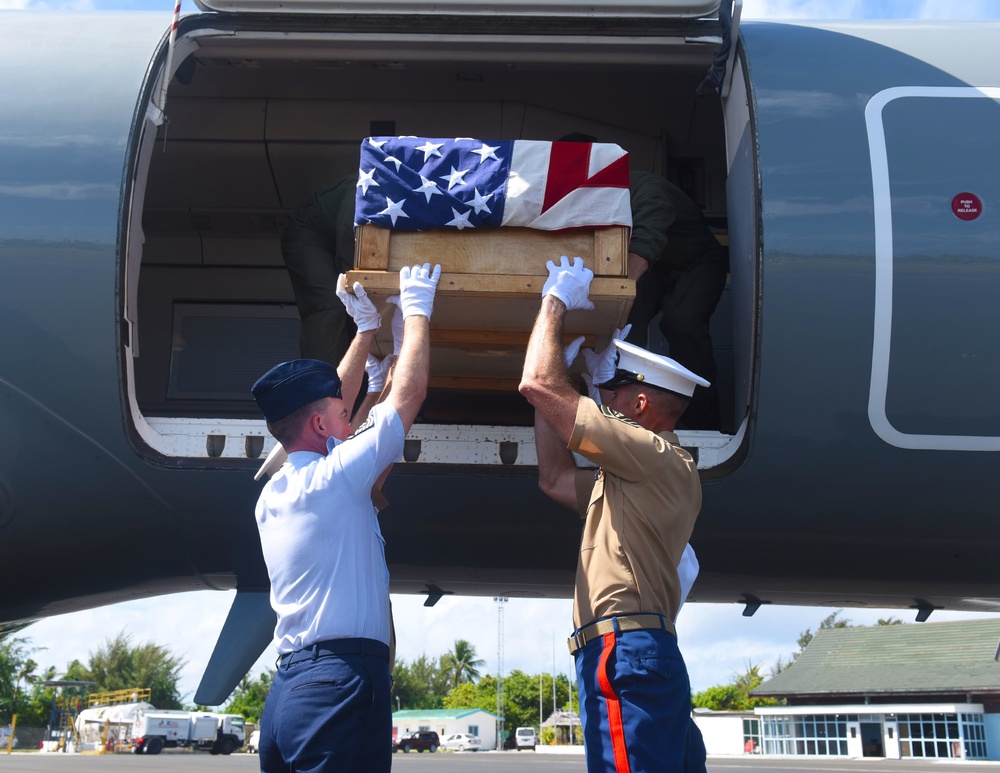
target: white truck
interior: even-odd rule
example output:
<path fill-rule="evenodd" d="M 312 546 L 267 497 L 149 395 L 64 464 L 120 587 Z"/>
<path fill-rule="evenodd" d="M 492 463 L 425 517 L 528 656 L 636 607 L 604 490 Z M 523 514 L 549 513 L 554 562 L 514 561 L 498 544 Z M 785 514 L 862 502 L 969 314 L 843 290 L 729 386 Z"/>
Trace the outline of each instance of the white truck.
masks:
<path fill-rule="evenodd" d="M 244 718 L 240 715 L 198 712 L 159 710 L 140 711 L 133 723 L 130 732 L 133 754 L 157 754 L 165 748 L 189 748 L 208 751 L 212 754 L 228 755 L 243 746 L 245 738 Z"/>

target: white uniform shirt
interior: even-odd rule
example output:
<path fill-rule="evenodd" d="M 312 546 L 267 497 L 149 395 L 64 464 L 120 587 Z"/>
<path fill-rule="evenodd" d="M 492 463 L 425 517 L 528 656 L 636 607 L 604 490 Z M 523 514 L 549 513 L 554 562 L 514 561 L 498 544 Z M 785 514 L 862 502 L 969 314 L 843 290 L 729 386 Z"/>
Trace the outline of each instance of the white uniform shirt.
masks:
<path fill-rule="evenodd" d="M 274 642 L 280 655 L 330 639 L 362 637 L 390 643 L 389 576 L 376 511 L 371 501 L 371 486 L 389 465 L 401 459 L 406 432 L 393 406 L 383 402 L 373 408 L 366 423 L 344 443 L 328 442 L 328 456 L 306 451 L 294 452 L 263 489 L 256 506 L 256 519 L 271 585 L 270 599 L 277 616 Z"/>
<path fill-rule="evenodd" d="M 700 564 L 692 547 L 689 542 L 685 547 L 680 561 L 678 565 L 678 575 L 681 588 L 680 597 L 680 601 L 674 622 L 676 623 L 676 618 L 679 614 L 698 574 L 700 569 Z"/>

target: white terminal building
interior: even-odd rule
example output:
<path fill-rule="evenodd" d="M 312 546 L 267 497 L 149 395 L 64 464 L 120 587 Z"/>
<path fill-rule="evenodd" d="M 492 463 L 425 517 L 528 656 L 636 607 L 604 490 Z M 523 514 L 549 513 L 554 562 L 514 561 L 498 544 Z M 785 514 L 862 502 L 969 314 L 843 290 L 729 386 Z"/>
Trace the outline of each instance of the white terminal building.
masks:
<path fill-rule="evenodd" d="M 695 719 L 705 736 L 709 753 L 751 753 L 774 756 L 909 758 L 1000 760 L 1000 665 L 995 658 L 1000 640 L 1000 618 L 974 621 L 821 629 L 793 664 L 752 691 L 751 696 L 783 699 L 786 705 L 756 708 L 752 714 L 695 713 Z"/>

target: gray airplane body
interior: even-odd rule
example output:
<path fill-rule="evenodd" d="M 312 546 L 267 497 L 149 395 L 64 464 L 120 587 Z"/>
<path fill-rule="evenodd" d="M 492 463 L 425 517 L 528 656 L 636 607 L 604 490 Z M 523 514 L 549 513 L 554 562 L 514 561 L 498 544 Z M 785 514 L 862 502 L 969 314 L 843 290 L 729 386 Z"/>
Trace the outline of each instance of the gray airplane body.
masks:
<path fill-rule="evenodd" d="M 695 601 L 839 605 L 995 610 L 1000 594 L 996 571 L 1000 376 L 1000 141 L 1000 23 L 739 24 L 720 95 L 694 96 L 721 43 L 715 3 L 690 2 L 528 6 L 512 3 L 315 3 L 311 14 L 242 3 L 260 12 L 232 13 L 227 3 L 184 17 L 169 57 L 163 14 L 4 14 L 0 34 L 0 597 L 0 620 L 10 623 L 161 593 L 201 589 L 238 589 L 228 623 L 197 700 L 218 704 L 266 645 L 273 625 L 253 511 L 260 486 L 253 476 L 272 443 L 248 396 L 253 378 L 279 359 L 296 356 L 298 319 L 278 243 L 283 218 L 325 183 L 356 171 L 358 141 L 373 134 L 548 139 L 581 130 L 629 149 L 631 164 L 677 179 L 728 237 L 732 275 L 712 325 L 723 405 L 723 432 L 683 432 L 703 471 L 704 505 L 693 540 L 703 567 L 691 597 Z M 568 596 L 572 588 L 580 522 L 537 491 L 530 414 L 518 397 L 434 392 L 386 489 L 391 505 L 381 516 L 394 592 Z M 169 58 L 167 89 L 159 81 Z"/>

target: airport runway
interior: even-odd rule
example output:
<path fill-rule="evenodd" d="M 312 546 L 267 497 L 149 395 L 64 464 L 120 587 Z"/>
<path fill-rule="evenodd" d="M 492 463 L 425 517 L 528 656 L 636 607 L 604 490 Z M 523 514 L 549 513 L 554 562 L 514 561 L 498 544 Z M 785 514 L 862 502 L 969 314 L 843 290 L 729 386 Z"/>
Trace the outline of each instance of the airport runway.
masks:
<path fill-rule="evenodd" d="M 253 773 L 259 769 L 256 756 L 239 753 L 226 757 L 197 753 L 166 751 L 154 757 L 130 755 L 76 755 L 28 753 L 0 754 L 0 773 Z M 718 758 L 709 759 L 708 773 L 762 773 L 769 770 L 784 773 L 937 773 L 969 771 L 1000 771 L 1000 762 L 963 762 L 867 759 L 863 760 L 797 760 L 766 758 Z M 585 773 L 586 769 L 582 756 L 506 752 L 501 754 L 491 753 L 396 754 L 393 758 L 393 773 L 577 773 Z"/>

